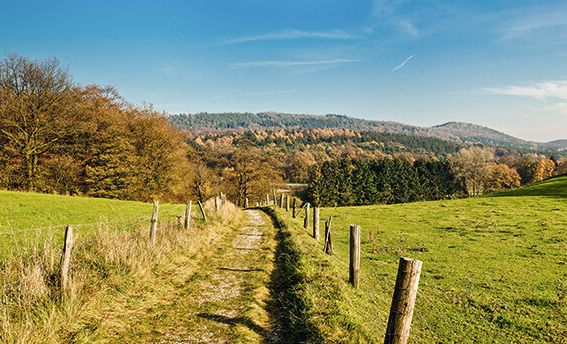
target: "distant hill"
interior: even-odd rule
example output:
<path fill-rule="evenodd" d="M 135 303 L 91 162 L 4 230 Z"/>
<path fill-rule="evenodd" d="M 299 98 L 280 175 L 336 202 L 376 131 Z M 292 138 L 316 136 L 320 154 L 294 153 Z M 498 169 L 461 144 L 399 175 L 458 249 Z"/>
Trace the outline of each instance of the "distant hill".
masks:
<path fill-rule="evenodd" d="M 269 113 L 219 113 L 211 114 L 207 113 L 174 115 L 170 117 L 170 123 L 184 130 L 195 132 L 206 132 L 256 130 L 309 129 L 342 129 L 375 131 L 434 137 L 442 139 L 455 141 L 461 143 L 478 143 L 503 146 L 515 148 L 543 150 L 567 150 L 567 140 L 559 140 L 545 143 L 526 141 L 483 126 L 467 123 L 451 122 L 431 127 L 421 127 L 389 121 L 375 121 L 355 118 L 342 115 L 329 114 L 324 116 L 300 114 Z"/>

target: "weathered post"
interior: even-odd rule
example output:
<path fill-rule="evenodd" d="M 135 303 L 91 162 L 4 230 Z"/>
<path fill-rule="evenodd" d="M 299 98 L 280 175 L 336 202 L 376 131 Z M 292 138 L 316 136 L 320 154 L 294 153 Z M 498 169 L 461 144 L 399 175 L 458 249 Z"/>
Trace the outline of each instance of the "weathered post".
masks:
<path fill-rule="evenodd" d="M 306 203 L 305 208 L 304 229 L 309 230 L 309 226 L 310 210 L 310 204 L 308 203 Z"/>
<path fill-rule="evenodd" d="M 349 277 L 349 282 L 353 287 L 357 289 L 359 288 L 360 272 L 360 251 L 361 235 L 361 231 L 360 226 L 356 225 L 350 225 L 350 254 Z"/>
<path fill-rule="evenodd" d="M 294 198 L 293 201 L 293 215 L 292 213 L 293 218 L 296 218 L 296 198 Z"/>
<path fill-rule="evenodd" d="M 221 206 L 220 202 L 220 198 L 221 197 L 217 196 L 215 198 L 215 210 L 217 214 L 220 212 L 220 208 Z"/>
<path fill-rule="evenodd" d="M 399 267 L 388 321 L 384 343 L 387 344 L 406 344 L 409 338 L 412 319 L 418 287 L 422 263 L 422 261 L 401 257 L 399 261 Z"/>
<path fill-rule="evenodd" d="M 284 199 L 285 195 L 282 193 L 280 197 L 280 205 L 279 203 L 280 208 L 284 208 Z"/>
<path fill-rule="evenodd" d="M 277 195 L 275 190 L 273 190 L 273 204 L 277 206 Z"/>
<path fill-rule="evenodd" d="M 186 204 L 185 216 L 184 225 L 185 230 L 188 230 L 190 226 L 190 219 L 191 213 L 192 201 L 188 201 Z"/>
<path fill-rule="evenodd" d="M 270 202 L 269 199 L 269 194 L 266 194 L 266 206 L 267 206 L 271 205 L 268 203 Z"/>
<path fill-rule="evenodd" d="M 320 234 L 319 232 L 320 212 L 320 208 L 318 207 L 314 207 L 313 210 L 313 236 L 316 241 L 320 240 L 319 239 Z"/>
<path fill-rule="evenodd" d="M 68 276 L 70 264 L 72 247 L 74 243 L 73 238 L 73 230 L 71 226 L 65 226 L 65 238 L 63 250 L 61 259 L 60 264 L 60 287 L 62 291 L 66 291 L 68 287 Z"/>
<path fill-rule="evenodd" d="M 249 206 L 249 202 L 248 198 L 245 198 L 245 208 L 248 208 Z"/>
<path fill-rule="evenodd" d="M 286 211 L 289 212 L 290 208 L 290 195 L 286 195 Z"/>
<path fill-rule="evenodd" d="M 207 222 L 207 218 L 202 204 L 200 200 L 199 199 L 198 204 L 199 205 L 204 221 Z"/>
<path fill-rule="evenodd" d="M 333 254 L 333 249 L 331 235 L 331 229 L 332 217 L 328 217 L 330 218 L 325 222 L 325 237 L 324 252 L 332 256 Z"/>
<path fill-rule="evenodd" d="M 158 207 L 159 203 L 157 200 L 153 201 L 153 209 L 152 216 L 150 222 L 150 233 L 149 238 L 151 245 L 154 245 L 156 240 L 157 231 L 158 211 Z"/>

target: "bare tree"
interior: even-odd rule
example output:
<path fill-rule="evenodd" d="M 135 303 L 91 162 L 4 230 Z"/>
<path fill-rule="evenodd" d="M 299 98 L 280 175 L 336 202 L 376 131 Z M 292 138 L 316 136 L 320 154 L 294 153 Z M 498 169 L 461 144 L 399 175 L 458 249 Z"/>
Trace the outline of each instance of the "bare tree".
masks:
<path fill-rule="evenodd" d="M 458 152 L 453 163 L 453 170 L 457 178 L 460 178 L 465 181 L 469 194 L 473 196 L 478 196 L 483 191 L 484 183 L 491 173 L 491 168 L 494 161 L 494 153 L 487 149 L 479 147 L 472 147 L 462 149 Z"/>

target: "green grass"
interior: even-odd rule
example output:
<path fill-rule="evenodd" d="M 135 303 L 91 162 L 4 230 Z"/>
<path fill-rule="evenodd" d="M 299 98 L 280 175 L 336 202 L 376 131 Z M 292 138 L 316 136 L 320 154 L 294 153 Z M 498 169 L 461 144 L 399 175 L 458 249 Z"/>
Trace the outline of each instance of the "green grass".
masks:
<path fill-rule="evenodd" d="M 421 260 L 425 271 L 422 275 L 411 337 L 412 342 L 475 343 L 567 343 L 567 201 L 567 176 L 563 175 L 511 192 L 470 199 L 378 206 L 327 208 L 321 210 L 321 228 L 324 217 L 333 216 L 333 236 L 336 255 L 325 268 L 319 261 L 321 245 L 304 238 L 308 233 L 299 230 L 298 239 L 304 242 L 301 246 L 305 257 L 316 256 L 303 262 L 329 281 L 337 274 L 344 284 L 348 277 L 348 256 L 349 224 L 359 224 L 362 229 L 362 278 L 360 291 L 347 293 L 350 303 L 333 312 L 351 321 L 365 339 L 358 342 L 381 342 L 383 338 L 397 267 L 397 256 L 405 256 Z M 311 304 L 319 316 L 331 311 L 324 306 L 332 294 L 324 291 L 330 284 L 317 282 L 310 293 Z M 370 229 L 377 235 L 373 246 L 369 238 Z M 288 219 L 296 228 L 300 228 L 299 221 Z M 351 342 L 345 337 L 341 342 Z"/>
<path fill-rule="evenodd" d="M 80 197 L 9 191 L 0 191 L 0 233 L 19 232 L 14 234 L 0 234 L 0 248 L 4 254 L 17 246 L 16 244 L 26 243 L 53 234 L 59 242 L 62 238 L 63 228 L 46 229 L 38 231 L 27 231 L 31 229 L 63 225 L 68 224 L 81 224 L 100 223 L 137 218 L 151 215 L 153 206 L 151 203 L 147 203 L 96 198 Z M 92 225 L 90 226 L 79 226 L 75 227 L 75 233 L 86 236 L 99 226 Z M 177 205 L 163 204 L 159 208 L 161 213 L 168 213 Z M 125 221 L 112 225 L 118 229 L 136 222 Z M 176 216 L 181 213 L 183 209 L 179 208 L 179 212 L 175 212 Z"/>

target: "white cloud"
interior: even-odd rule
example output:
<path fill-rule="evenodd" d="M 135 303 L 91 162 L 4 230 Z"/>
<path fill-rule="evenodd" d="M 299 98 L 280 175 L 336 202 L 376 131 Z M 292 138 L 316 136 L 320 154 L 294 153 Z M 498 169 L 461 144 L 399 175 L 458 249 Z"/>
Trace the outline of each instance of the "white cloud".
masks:
<path fill-rule="evenodd" d="M 268 66 L 281 67 L 304 66 L 323 65 L 340 64 L 349 63 L 360 62 L 360 59 L 333 59 L 329 60 L 303 61 L 262 61 L 246 62 L 236 63 L 233 65 L 240 67 L 270 67 Z"/>
<path fill-rule="evenodd" d="M 508 86 L 497 88 L 485 88 L 484 90 L 489 93 L 494 94 L 515 96 L 530 97 L 544 101 L 556 99 L 567 100 L 567 80 L 560 80 L 558 81 L 547 81 L 528 86 Z"/>
<path fill-rule="evenodd" d="M 271 32 L 259 35 L 240 37 L 221 42 L 225 44 L 234 44 L 257 41 L 283 40 L 287 40 L 308 38 L 331 39 L 356 39 L 360 37 L 339 30 L 324 32 L 313 32 L 298 30 L 287 30 L 280 32 Z"/>
<path fill-rule="evenodd" d="M 392 69 L 392 72 L 394 72 L 404 67 L 407 62 L 415 56 L 415 54 L 412 55 L 407 58 L 399 65 Z"/>
<path fill-rule="evenodd" d="M 547 40 L 557 38 L 564 38 L 565 29 L 567 28 L 567 8 L 562 6 L 555 8 L 547 8 L 540 10 L 535 10 L 527 14 L 523 10 L 522 12 L 506 22 L 502 30 L 501 41 L 524 38 L 536 35 Z"/>

